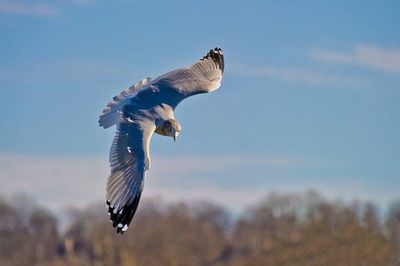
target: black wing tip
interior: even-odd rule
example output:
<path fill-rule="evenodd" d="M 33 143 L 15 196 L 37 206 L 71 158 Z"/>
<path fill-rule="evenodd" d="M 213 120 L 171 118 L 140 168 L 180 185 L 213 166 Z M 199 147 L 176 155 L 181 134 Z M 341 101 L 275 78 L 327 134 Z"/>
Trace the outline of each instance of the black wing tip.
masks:
<path fill-rule="evenodd" d="M 112 222 L 112 226 L 116 229 L 117 233 L 122 234 L 127 231 L 128 228 L 137 210 L 141 195 L 141 193 L 139 193 L 133 200 L 133 201 L 122 207 L 117 209 L 117 211 L 115 211 L 115 207 L 112 207 L 110 202 L 106 200 L 106 203 L 110 217 L 110 222 Z"/>
<path fill-rule="evenodd" d="M 224 57 L 223 52 L 221 48 L 215 47 L 214 49 L 210 49 L 206 56 L 205 56 L 200 60 L 211 59 L 217 64 L 217 66 L 222 70 L 220 71 L 224 72 Z"/>

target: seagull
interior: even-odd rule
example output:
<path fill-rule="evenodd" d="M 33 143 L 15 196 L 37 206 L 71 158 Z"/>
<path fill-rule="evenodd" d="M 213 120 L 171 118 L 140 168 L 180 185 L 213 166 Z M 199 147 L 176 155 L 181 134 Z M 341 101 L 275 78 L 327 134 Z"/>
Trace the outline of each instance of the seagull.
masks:
<path fill-rule="evenodd" d="M 181 131 L 181 126 L 174 117 L 174 110 L 180 102 L 188 97 L 217 90 L 220 86 L 224 69 L 224 57 L 221 48 L 213 48 L 204 57 L 191 66 L 171 71 L 154 79 L 147 78 L 124 90 L 112 99 L 103 110 L 98 121 L 100 127 L 108 128 L 116 124 L 116 132 L 110 149 L 109 160 L 111 172 L 107 179 L 106 188 L 106 204 L 112 225 L 118 233 L 124 233 L 128 228 L 138 207 L 144 184 L 146 174 L 151 165 L 149 147 L 153 132 L 163 136 L 172 137 L 175 142 Z"/>

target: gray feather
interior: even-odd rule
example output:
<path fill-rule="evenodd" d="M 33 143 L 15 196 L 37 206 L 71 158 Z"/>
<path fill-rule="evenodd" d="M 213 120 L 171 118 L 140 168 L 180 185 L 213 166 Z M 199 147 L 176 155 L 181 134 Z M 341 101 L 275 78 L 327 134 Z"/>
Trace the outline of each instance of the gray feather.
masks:
<path fill-rule="evenodd" d="M 122 219 L 121 217 L 125 217 L 125 210 L 132 209 L 132 204 L 138 204 L 138 198 L 142 192 L 146 172 L 150 163 L 149 153 L 148 149 L 150 140 L 156 126 L 151 121 L 143 120 L 136 124 L 122 123 L 119 124 L 111 147 L 109 161 L 110 161 L 111 173 L 107 180 L 106 191 L 106 201 L 110 209 L 112 209 L 111 218 L 113 222 L 118 221 L 114 227 L 120 224 L 127 227 L 131 221 L 134 211 L 131 218 Z M 136 211 L 137 205 L 134 207 Z"/>

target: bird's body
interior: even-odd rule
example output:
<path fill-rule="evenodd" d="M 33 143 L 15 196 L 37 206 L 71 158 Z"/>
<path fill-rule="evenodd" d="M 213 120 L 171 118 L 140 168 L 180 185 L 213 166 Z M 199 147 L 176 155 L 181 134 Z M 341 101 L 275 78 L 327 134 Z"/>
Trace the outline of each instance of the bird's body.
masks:
<path fill-rule="evenodd" d="M 193 95 L 210 92 L 219 88 L 224 68 L 224 58 L 221 49 L 215 48 L 193 65 L 187 68 L 178 69 L 164 74 L 153 80 L 149 78 L 143 80 L 123 91 L 108 104 L 100 116 L 99 123 L 100 127 L 107 128 L 116 125 L 117 129 L 110 151 L 110 160 L 111 173 L 107 180 L 106 193 L 106 201 L 111 220 L 119 233 L 126 231 L 136 211 L 143 188 L 145 175 L 151 164 L 149 148 L 151 136 L 155 133 L 164 136 L 170 136 L 176 139 L 181 130 L 180 124 L 175 120 L 173 111 L 182 100 Z"/>

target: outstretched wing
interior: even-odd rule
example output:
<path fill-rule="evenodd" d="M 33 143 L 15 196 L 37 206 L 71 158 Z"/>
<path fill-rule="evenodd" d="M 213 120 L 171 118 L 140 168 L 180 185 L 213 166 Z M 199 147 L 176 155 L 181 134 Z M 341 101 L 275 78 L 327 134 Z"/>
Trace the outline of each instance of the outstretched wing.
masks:
<path fill-rule="evenodd" d="M 111 148 L 109 162 L 110 160 L 111 173 L 107 180 L 106 191 L 106 201 L 111 220 L 118 233 L 122 233 L 126 231 L 137 209 L 143 188 L 146 173 L 150 166 L 149 147 L 150 139 L 155 129 L 155 125 L 150 121 L 145 120 L 132 123 L 125 122 L 119 123 Z"/>
<path fill-rule="evenodd" d="M 147 109 L 162 103 L 167 104 L 174 108 L 184 99 L 190 96 L 202 93 L 207 93 L 215 90 L 219 88 L 224 70 L 224 58 L 222 50 L 218 47 L 209 51 L 206 55 L 193 65 L 187 68 L 183 68 L 172 71 L 162 75 L 153 80 L 149 78 L 143 80 L 131 87 L 123 91 L 110 102 L 104 109 L 99 119 L 99 125 L 105 129 L 117 123 L 119 118 L 118 113 L 128 100 L 136 106 Z"/>
<path fill-rule="evenodd" d="M 188 68 L 178 69 L 167 73 L 153 80 L 151 86 L 153 90 L 158 92 L 158 97 L 159 101 L 166 103 L 175 108 L 179 102 L 188 97 L 194 95 L 213 91 L 219 88 L 221 83 L 222 77 L 224 70 L 224 58 L 222 50 L 219 47 L 211 50 L 202 58 L 197 62 Z M 145 90 L 137 94 L 150 94 Z"/>

